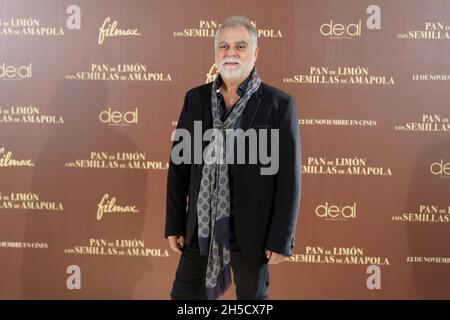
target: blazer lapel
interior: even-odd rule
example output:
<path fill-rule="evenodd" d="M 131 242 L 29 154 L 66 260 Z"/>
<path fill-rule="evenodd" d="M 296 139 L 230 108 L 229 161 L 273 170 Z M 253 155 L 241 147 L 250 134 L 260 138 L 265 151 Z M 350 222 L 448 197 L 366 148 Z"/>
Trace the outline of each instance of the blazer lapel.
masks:
<path fill-rule="evenodd" d="M 258 109 L 261 102 L 260 96 L 261 94 L 261 85 L 256 92 L 252 95 L 247 103 L 247 104 L 242 115 L 242 118 L 241 127 L 244 131 L 248 129 L 253 123 Z"/>
<path fill-rule="evenodd" d="M 203 132 L 207 130 L 208 129 L 213 127 L 212 120 L 211 99 L 211 85 L 210 85 L 208 86 L 207 86 L 205 91 L 206 91 L 203 95 L 203 108 L 202 113 L 203 111 L 202 120 L 202 128 Z M 204 142 L 203 145 L 205 146 L 208 142 Z"/>

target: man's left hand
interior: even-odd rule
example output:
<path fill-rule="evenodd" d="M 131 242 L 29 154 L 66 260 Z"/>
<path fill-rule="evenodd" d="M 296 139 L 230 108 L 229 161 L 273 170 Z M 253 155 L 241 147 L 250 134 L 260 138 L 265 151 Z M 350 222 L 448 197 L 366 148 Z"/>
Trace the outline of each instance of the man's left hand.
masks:
<path fill-rule="evenodd" d="M 284 261 L 286 257 L 286 256 L 283 255 L 269 250 L 266 250 L 266 257 L 269 259 L 268 264 L 277 264 Z"/>

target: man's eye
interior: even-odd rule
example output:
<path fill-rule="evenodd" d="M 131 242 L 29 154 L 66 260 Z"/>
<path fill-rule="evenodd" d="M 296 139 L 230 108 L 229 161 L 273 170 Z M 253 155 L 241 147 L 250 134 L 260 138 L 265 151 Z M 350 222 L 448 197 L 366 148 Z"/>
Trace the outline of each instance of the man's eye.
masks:
<path fill-rule="evenodd" d="M 228 46 L 224 45 L 219 46 L 220 49 L 224 49 Z"/>
<path fill-rule="evenodd" d="M 246 49 L 246 45 L 238 45 L 238 49 L 241 50 L 245 50 Z"/>

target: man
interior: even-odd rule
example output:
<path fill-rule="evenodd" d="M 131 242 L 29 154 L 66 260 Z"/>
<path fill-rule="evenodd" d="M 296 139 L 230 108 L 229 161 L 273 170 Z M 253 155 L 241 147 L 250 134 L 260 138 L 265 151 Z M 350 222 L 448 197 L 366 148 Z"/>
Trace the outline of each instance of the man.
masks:
<path fill-rule="evenodd" d="M 220 26 L 215 35 L 215 60 L 219 75 L 214 82 L 192 89 L 187 93 L 175 133 L 186 132 L 195 137 L 200 123 L 203 134 L 212 129 L 214 134 L 202 146 L 203 155 L 208 154 L 217 161 L 197 161 L 190 151 L 178 147 L 185 141 L 174 139 L 167 183 L 166 237 L 172 250 L 181 254 L 171 294 L 171 299 L 216 299 L 227 290 L 231 282 L 231 268 L 233 272 L 237 299 L 267 299 L 269 282 L 268 264 L 277 264 L 292 253 L 300 196 L 300 139 L 295 102 L 289 95 L 261 82 L 255 66 L 258 53 L 256 29 L 246 17 L 230 17 Z M 237 146 L 229 143 L 239 138 L 234 134 L 231 139 L 224 139 L 234 130 L 243 132 L 270 130 L 276 138 L 262 146 L 277 158 L 276 172 L 263 175 L 264 161 L 251 162 L 253 144 L 249 142 Z M 233 152 L 246 154 L 244 163 L 216 160 L 227 158 Z M 176 154 L 190 161 L 181 162 L 173 159 Z M 259 146 L 266 141 L 261 134 L 258 138 Z M 187 144 L 195 152 L 195 143 L 191 141 Z"/>

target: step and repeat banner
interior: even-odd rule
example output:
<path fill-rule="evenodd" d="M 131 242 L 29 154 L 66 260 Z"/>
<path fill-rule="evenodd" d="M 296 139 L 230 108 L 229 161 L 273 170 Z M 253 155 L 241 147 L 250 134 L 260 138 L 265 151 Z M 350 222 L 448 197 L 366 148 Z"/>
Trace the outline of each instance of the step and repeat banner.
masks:
<path fill-rule="evenodd" d="M 0 0 L 0 299 L 168 299 L 179 257 L 170 250 L 164 235 L 166 180 L 171 141 L 186 91 L 215 79 L 213 32 L 230 15 L 246 15 L 258 29 L 260 51 L 257 67 L 263 81 L 292 95 L 297 103 L 302 144 L 302 192 L 294 255 L 285 262 L 271 267 L 271 299 L 450 299 L 450 2 L 445 0 L 377 1 L 345 0 L 224 1 L 54 0 Z M 223 298 L 235 298 L 233 288 Z"/>

